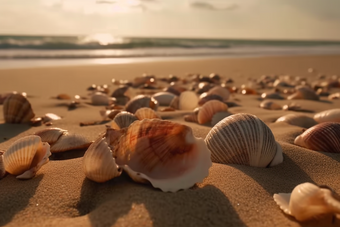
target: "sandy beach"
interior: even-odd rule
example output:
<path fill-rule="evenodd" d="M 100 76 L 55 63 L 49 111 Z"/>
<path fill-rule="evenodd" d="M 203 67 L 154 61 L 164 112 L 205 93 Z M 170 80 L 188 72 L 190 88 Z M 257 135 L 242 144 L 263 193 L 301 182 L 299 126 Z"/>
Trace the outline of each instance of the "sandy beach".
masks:
<path fill-rule="evenodd" d="M 166 193 L 149 185 L 145 185 L 134 182 L 126 174 L 105 183 L 96 183 L 86 178 L 83 172 L 82 165 L 84 150 L 57 155 L 39 170 L 34 178 L 29 180 L 19 180 L 9 174 L 0 180 L 0 226 L 152 226 L 156 227 L 171 226 L 249 226 L 253 227 L 272 226 L 340 226 L 340 215 L 332 224 L 332 217 L 304 222 L 299 222 L 282 212 L 273 199 L 273 193 L 291 192 L 296 185 L 306 182 L 329 186 L 339 193 L 340 154 L 317 152 L 294 145 L 293 140 L 301 134 L 303 128 L 282 123 L 274 123 L 276 119 L 293 111 L 260 109 L 260 95 L 232 94 L 228 100 L 239 105 L 228 109 L 232 113 L 249 113 L 255 115 L 268 125 L 283 150 L 283 163 L 270 168 L 261 168 L 232 164 L 228 165 L 213 163 L 206 178 L 192 188 L 174 193 Z M 247 83 L 248 78 L 259 78 L 263 75 L 287 75 L 303 77 L 310 83 L 316 80 L 321 74 L 327 76 L 340 75 L 340 56 L 294 56 L 227 59 L 186 60 L 165 62 L 85 66 L 51 67 L 0 70 L 0 93 L 12 91 L 26 92 L 36 116 L 53 113 L 63 117 L 51 126 L 42 125 L 35 127 L 25 124 L 5 124 L 3 115 L 0 116 L 0 150 L 5 150 L 16 140 L 48 127 L 58 127 L 94 140 L 105 130 L 105 124 L 81 127 L 79 122 L 100 121 L 101 117 L 99 113 L 105 107 L 90 105 L 90 99 L 83 100 L 75 110 L 68 110 L 67 106 L 68 100 L 59 100 L 51 98 L 62 93 L 89 97 L 87 89 L 91 84 L 109 84 L 110 93 L 117 87 L 110 82 L 113 78 L 117 80 L 132 80 L 146 72 L 159 77 L 171 74 L 183 77 L 189 73 L 198 73 L 204 75 L 217 72 L 224 81 L 230 78 L 234 80 L 233 86 L 240 86 Z M 302 113 L 309 116 L 327 109 L 340 108 L 340 100 L 329 100 L 323 96 L 319 101 L 307 100 L 293 100 L 308 112 Z M 159 113 L 163 118 L 190 126 L 195 136 L 205 138 L 212 127 L 183 121 L 183 111 Z M 291 100 L 273 100 L 280 105 L 289 104 Z M 309 67 L 314 69 L 313 73 L 308 72 Z M 340 92 L 339 87 L 331 92 Z M 269 90 L 258 90 L 261 93 Z M 2 104 L 0 112 L 4 112 Z"/>

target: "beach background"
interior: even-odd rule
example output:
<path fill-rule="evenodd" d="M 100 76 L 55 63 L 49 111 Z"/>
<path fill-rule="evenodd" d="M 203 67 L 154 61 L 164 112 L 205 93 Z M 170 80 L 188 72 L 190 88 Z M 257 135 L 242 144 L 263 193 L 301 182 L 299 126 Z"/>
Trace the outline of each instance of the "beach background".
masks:
<path fill-rule="evenodd" d="M 91 105 L 88 86 L 107 84 L 111 94 L 117 87 L 111 80 L 131 80 L 146 73 L 154 75 L 158 78 L 174 75 L 185 79 L 189 73 L 208 76 L 212 73 L 218 73 L 224 82 L 232 78 L 232 86 L 250 85 L 249 78 L 258 79 L 263 75 L 290 76 L 293 80 L 298 77 L 312 83 L 324 77 L 324 81 L 340 75 L 340 57 L 339 4 L 336 0 L 325 4 L 315 0 L 305 1 L 266 2 L 257 0 L 239 2 L 225 1 L 160 1 L 154 0 L 118 1 L 69 1 L 49 0 L 28 2 L 17 0 L 0 2 L 0 64 L 0 94 L 13 91 L 26 92 L 36 117 L 52 112 L 63 118 L 53 122 L 52 127 L 58 127 L 94 140 L 106 129 L 105 123 L 91 126 L 80 126 L 80 122 L 102 121 L 99 111 L 105 107 Z M 260 109 L 260 95 L 244 95 L 237 93 L 231 95 L 228 101 L 235 103 L 239 106 L 230 107 L 228 112 L 254 114 L 267 124 L 283 149 L 283 163 L 270 168 L 259 168 L 232 164 L 228 165 L 213 163 L 206 178 L 192 188 L 174 193 L 165 193 L 151 186 L 133 182 L 126 174 L 102 184 L 87 180 L 82 169 L 82 157 L 85 150 L 71 151 L 51 157 L 50 162 L 43 166 L 33 179 L 22 181 L 8 174 L 0 181 L 0 226 L 255 226 L 340 226 L 340 216 L 332 220 L 331 216 L 302 223 L 283 213 L 272 198 L 274 193 L 291 192 L 296 185 L 306 182 L 329 186 L 339 193 L 340 155 L 313 151 L 293 145 L 294 138 L 302 133 L 303 128 L 282 123 L 275 123 L 276 119 L 293 111 Z M 0 150 L 5 150 L 16 140 L 50 126 L 43 125 L 35 127 L 25 124 L 6 124 L 1 114 L 0 119 Z M 294 101 L 307 111 L 305 115 L 310 116 L 327 109 L 340 108 L 340 101 L 321 97 L 321 101 L 303 100 Z M 212 126 L 185 122 L 183 116 L 185 111 L 159 112 L 162 118 L 190 126 L 195 136 L 205 138 Z M 67 109 L 69 101 L 52 98 L 62 93 L 86 97 L 75 110 Z M 275 100 L 279 105 L 290 104 L 290 100 Z M 340 92 L 340 88 L 331 88 L 330 93 Z M 258 89 L 259 94 L 273 90 Z"/>

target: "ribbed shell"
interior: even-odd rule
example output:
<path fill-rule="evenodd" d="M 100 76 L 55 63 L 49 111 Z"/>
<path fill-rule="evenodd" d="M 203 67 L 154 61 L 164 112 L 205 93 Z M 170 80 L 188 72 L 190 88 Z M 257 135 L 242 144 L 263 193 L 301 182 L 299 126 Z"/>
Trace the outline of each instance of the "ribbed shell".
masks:
<path fill-rule="evenodd" d="M 125 107 L 125 110 L 131 113 L 135 113 L 138 109 L 144 107 L 148 107 L 154 110 L 157 110 L 158 106 L 158 102 L 154 98 L 147 96 L 143 95 L 139 95 L 137 96 L 136 96 L 127 103 Z"/>
<path fill-rule="evenodd" d="M 3 105 L 3 110 L 4 118 L 6 123 L 25 123 L 30 122 L 30 121 L 35 115 L 28 100 L 22 95 L 20 94 L 13 94 L 6 98 Z"/>
<path fill-rule="evenodd" d="M 125 111 L 121 112 L 122 113 L 117 114 L 113 120 L 119 127 L 120 129 L 125 128 L 130 126 L 130 124 L 139 119 L 133 114 Z"/>
<path fill-rule="evenodd" d="M 24 178 L 24 179 L 33 177 L 40 167 L 44 164 L 48 162 L 48 157 L 50 156 L 49 143 L 42 143 L 41 138 L 35 135 L 31 135 L 22 138 L 14 142 L 3 155 L 3 161 L 5 168 L 7 172 L 13 175 L 26 175 L 18 178 Z"/>
<path fill-rule="evenodd" d="M 340 109 L 331 109 L 329 110 L 323 111 L 314 115 L 314 120 L 318 122 L 318 123 L 327 122 L 340 122 Z"/>
<path fill-rule="evenodd" d="M 319 217 L 325 214 L 340 214 L 340 202 L 335 194 L 329 188 L 325 187 L 319 187 L 311 183 L 306 182 L 298 185 L 293 189 L 292 193 L 281 193 L 273 195 L 274 200 L 286 214 L 293 216 L 299 221 L 304 221 Z"/>
<path fill-rule="evenodd" d="M 87 178 L 96 182 L 105 182 L 116 177 L 121 175 L 122 170 L 118 166 L 115 161 L 112 155 L 112 152 L 108 145 L 105 141 L 105 138 L 100 137 L 93 143 L 91 145 L 87 150 L 84 155 L 83 160 L 83 170 Z"/>
<path fill-rule="evenodd" d="M 282 106 L 274 102 L 269 100 L 266 100 L 262 102 L 261 101 L 260 106 L 261 108 L 271 110 L 278 110 L 282 109 Z"/>
<path fill-rule="evenodd" d="M 285 122 L 288 124 L 297 126 L 305 128 L 309 128 L 317 124 L 317 123 L 313 118 L 306 116 L 302 114 L 288 114 L 286 115 L 281 117 L 276 120 L 276 122 Z"/>
<path fill-rule="evenodd" d="M 155 111 L 150 108 L 145 107 L 143 108 L 138 109 L 135 113 L 135 115 L 138 119 L 139 120 L 148 119 L 152 119 L 156 118 L 160 119 L 161 118 Z"/>
<path fill-rule="evenodd" d="M 340 153 L 340 123 L 330 122 L 326 122 L 315 125 L 314 127 L 308 129 L 295 139 L 294 144 L 313 150 L 318 151 L 328 152 L 335 153 Z"/>
<path fill-rule="evenodd" d="M 45 129 L 44 129 L 34 133 L 36 135 L 40 137 L 43 142 L 46 142 L 50 144 L 50 145 L 55 143 L 64 133 L 67 133 L 67 130 L 65 130 L 58 128 L 47 128 Z"/>
<path fill-rule="evenodd" d="M 91 144 L 93 142 L 83 136 L 78 134 L 68 134 L 68 132 L 64 132 L 55 143 L 51 145 L 51 152 L 54 153 L 64 152 L 66 151 L 80 149 L 88 148 Z"/>
<path fill-rule="evenodd" d="M 158 101 L 159 105 L 164 106 L 169 106 L 174 97 L 178 97 L 176 95 L 169 92 L 159 92 L 155 94 L 152 97 L 156 100 Z"/>
<path fill-rule="evenodd" d="M 216 112 L 221 112 L 225 111 L 225 113 L 228 109 L 228 106 L 224 103 L 216 100 L 212 100 L 207 102 L 203 105 L 198 113 L 198 123 L 200 124 L 204 124 L 211 121 L 214 114 L 218 113 Z"/>
<path fill-rule="evenodd" d="M 142 182 L 149 181 L 154 187 L 159 188 L 164 191 L 169 191 L 174 192 L 183 189 L 191 188 L 195 183 L 200 182 L 208 175 L 208 171 L 211 165 L 210 152 L 202 139 L 198 139 L 193 136 L 191 128 L 174 122 L 156 119 L 143 119 L 145 120 L 135 122 L 129 127 L 124 135 L 120 138 L 119 143 L 115 147 L 116 162 L 120 166 L 130 175 L 132 179 L 138 182 Z"/>
<path fill-rule="evenodd" d="M 281 163 L 283 159 L 282 154 L 282 150 L 279 144 L 277 144 L 273 134 L 267 125 L 254 115 L 243 113 L 238 113 L 225 118 L 212 128 L 206 137 L 205 142 L 212 153 L 211 158 L 213 162 L 225 164 L 238 164 L 259 167 L 267 167 L 267 166 Z"/>

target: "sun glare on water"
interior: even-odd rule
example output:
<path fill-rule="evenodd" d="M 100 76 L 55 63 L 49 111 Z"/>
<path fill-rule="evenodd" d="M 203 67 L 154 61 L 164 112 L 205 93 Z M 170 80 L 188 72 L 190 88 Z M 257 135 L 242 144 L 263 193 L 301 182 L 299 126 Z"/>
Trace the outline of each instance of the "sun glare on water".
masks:
<path fill-rule="evenodd" d="M 113 35 L 106 33 L 98 33 L 96 34 L 90 35 L 86 37 L 81 41 L 86 42 L 96 42 L 100 44 L 101 45 L 105 46 L 111 44 L 116 44 L 123 43 L 124 41 L 124 39 L 119 37 L 114 37 Z"/>

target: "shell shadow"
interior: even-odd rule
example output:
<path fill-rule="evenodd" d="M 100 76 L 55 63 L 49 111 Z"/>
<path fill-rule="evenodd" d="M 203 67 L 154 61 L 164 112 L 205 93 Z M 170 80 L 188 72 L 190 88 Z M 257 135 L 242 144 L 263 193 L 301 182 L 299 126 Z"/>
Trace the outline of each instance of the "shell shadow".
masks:
<path fill-rule="evenodd" d="M 49 159 L 51 160 L 49 161 L 65 160 L 69 159 L 73 159 L 81 157 L 83 157 L 87 149 L 87 148 L 83 149 L 77 149 L 63 152 L 57 153 L 52 153 L 52 154 Z"/>
<path fill-rule="evenodd" d="M 29 205 L 29 201 L 34 195 L 38 186 L 44 175 L 40 174 L 32 179 L 23 181 L 24 180 L 19 180 L 14 177 L 16 176 L 8 175 L 4 177 L 4 178 L 0 180 L 0 186 L 1 190 L 0 197 L 0 226 L 3 226 L 10 222 L 15 215 Z"/>
<path fill-rule="evenodd" d="M 30 129 L 32 127 L 28 124 L 14 124 L 2 123 L 4 124 L 0 124 L 0 143 L 4 142 L 12 138 L 25 131 Z"/>
<path fill-rule="evenodd" d="M 102 184 L 95 183 L 85 178 L 82 186 L 80 202 L 78 203 L 77 207 L 81 215 L 87 214 L 92 226 L 111 226 L 120 221 L 119 219 L 123 218 L 129 221 L 130 225 L 151 226 L 157 227 L 170 226 L 227 226 L 231 225 L 236 226 L 246 226 L 240 219 L 237 213 L 228 199 L 222 191 L 212 185 L 208 185 L 201 188 L 196 186 L 190 189 L 173 193 L 165 193 L 148 185 L 139 184 L 132 181 L 127 175 L 123 174 L 123 176 Z"/>

